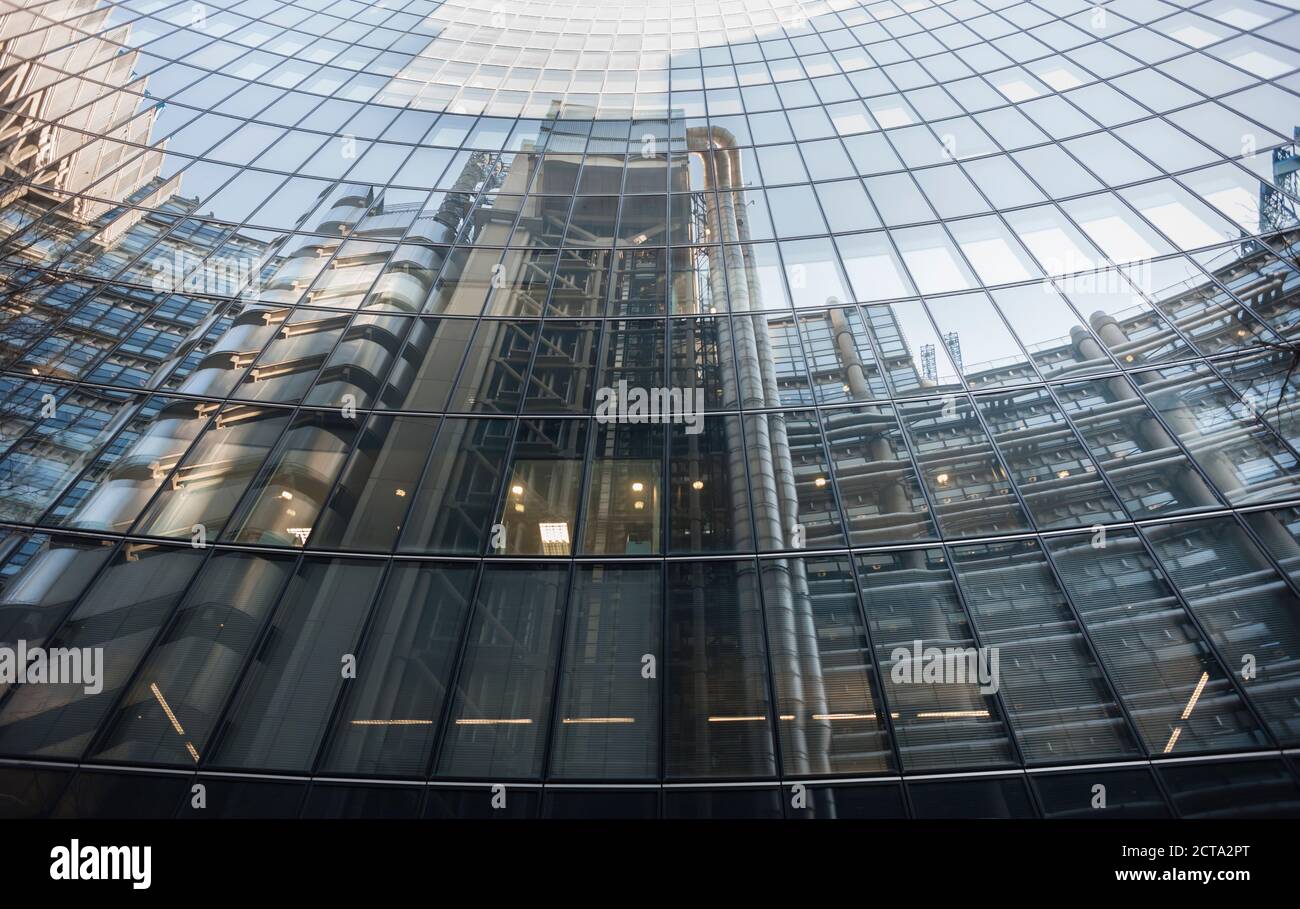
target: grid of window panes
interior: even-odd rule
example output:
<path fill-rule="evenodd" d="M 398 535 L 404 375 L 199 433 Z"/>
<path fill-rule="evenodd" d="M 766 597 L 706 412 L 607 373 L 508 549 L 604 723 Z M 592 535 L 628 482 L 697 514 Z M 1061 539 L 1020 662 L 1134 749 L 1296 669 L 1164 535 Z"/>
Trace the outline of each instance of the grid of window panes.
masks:
<path fill-rule="evenodd" d="M 1143 769 L 1151 759 L 1275 753 L 1300 747 L 1300 146 L 1300 17 L 1293 2 L 1031 1 L 575 3 L 23 0 L 0 9 L 0 465 L 0 645 L 104 648 L 104 691 L 68 684 L 0 685 L 0 758 L 306 777 L 566 786 L 849 779 L 1005 771 L 1028 810 L 1056 814 L 1043 772 L 1084 763 L 1133 764 L 1135 803 L 1180 812 L 1176 785 Z M 1001 687 L 900 681 L 898 651 L 916 643 L 999 650 Z M 701 393 L 699 420 L 609 421 L 599 408 L 611 388 Z M 1274 782 L 1244 789 L 1289 805 Z M 926 817 L 915 783 L 899 803 Z"/>

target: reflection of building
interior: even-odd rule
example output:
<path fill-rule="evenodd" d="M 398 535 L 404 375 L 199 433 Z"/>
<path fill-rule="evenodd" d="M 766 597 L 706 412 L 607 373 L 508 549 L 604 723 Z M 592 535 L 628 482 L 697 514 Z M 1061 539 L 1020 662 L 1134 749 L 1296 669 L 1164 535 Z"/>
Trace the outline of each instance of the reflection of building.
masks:
<path fill-rule="evenodd" d="M 54 3 L 21 0 L 0 14 L 0 104 L 6 109 L 0 120 L 0 207 L 32 192 L 59 201 L 68 200 L 66 215 L 82 223 L 95 220 L 157 176 L 165 150 L 150 142 L 156 108 L 152 105 L 137 110 L 137 95 L 112 87 L 128 83 L 139 52 L 124 49 L 129 39 L 129 26 L 106 30 L 94 40 L 76 40 L 84 34 L 101 32 L 114 8 L 89 0 L 60 0 Z M 133 200 L 144 207 L 164 204 L 176 188 L 174 181 L 156 184 L 148 195 Z M 130 227 L 141 215 L 129 208 L 104 233 L 109 240 Z"/>
<path fill-rule="evenodd" d="M 794 142 L 783 109 L 740 115 L 592 119 L 593 107 L 553 103 L 537 121 L 448 116 L 454 149 L 420 139 L 437 114 L 423 110 L 408 144 L 362 140 L 395 159 L 435 149 L 450 165 L 390 184 L 338 174 L 306 206 L 234 229 L 204 218 L 216 206 L 170 193 L 154 173 L 129 188 L 143 216 L 113 236 L 114 208 L 82 220 L 37 191 L 15 196 L 3 210 L 9 311 L 0 456 L 0 642 L 103 647 L 115 670 L 101 697 L 69 685 L 0 689 L 0 789 L 33 814 L 121 812 L 123 767 L 132 768 L 132 811 L 175 814 L 174 779 L 203 778 L 219 810 L 460 816 L 491 813 L 486 785 L 509 784 L 511 813 L 934 815 L 958 804 L 987 815 L 1088 814 L 1088 781 L 1110 781 L 1117 813 L 1291 812 L 1296 778 L 1278 753 L 1300 744 L 1297 600 L 1300 478 L 1291 365 L 1298 278 L 1294 227 L 1267 232 L 1245 252 L 1236 236 L 1167 266 L 1183 283 L 1146 294 L 1117 269 L 922 294 L 901 270 L 908 231 L 832 219 L 873 204 L 833 136 Z M 679 423 L 608 423 L 594 417 L 596 391 L 617 386 L 702 389 L 708 411 L 698 435 Z M 1000 649 L 1001 688 L 985 693 L 968 679 L 918 686 L 892 672 L 913 644 Z M 193 263 L 176 285 L 156 286 L 159 264 Z M 786 807 L 785 785 L 809 782 L 809 808 Z M 887 111 L 856 136 L 887 143 Z M 356 678 L 339 677 L 340 653 L 356 656 Z M 924 239 L 922 263 L 947 240 Z"/>

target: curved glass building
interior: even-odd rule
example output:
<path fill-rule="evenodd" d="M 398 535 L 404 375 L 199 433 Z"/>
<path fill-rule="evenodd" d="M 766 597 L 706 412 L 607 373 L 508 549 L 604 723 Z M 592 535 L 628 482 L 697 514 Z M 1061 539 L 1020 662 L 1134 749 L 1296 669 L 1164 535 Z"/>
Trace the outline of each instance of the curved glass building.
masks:
<path fill-rule="evenodd" d="M 1300 20 L 1295 0 L 806 0 L 387 0 L 4 0 L 0 24 L 0 813 L 16 816 L 877 817 L 1294 816 L 1300 812 Z"/>

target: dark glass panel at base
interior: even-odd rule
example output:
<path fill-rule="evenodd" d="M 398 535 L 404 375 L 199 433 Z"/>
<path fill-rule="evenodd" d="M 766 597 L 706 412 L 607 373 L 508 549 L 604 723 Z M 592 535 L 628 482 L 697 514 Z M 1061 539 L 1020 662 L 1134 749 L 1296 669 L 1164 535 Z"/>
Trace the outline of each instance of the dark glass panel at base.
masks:
<path fill-rule="evenodd" d="M 666 789 L 663 793 L 663 817 L 667 819 L 692 819 L 703 820 L 716 819 L 777 820 L 783 817 L 781 805 L 781 791 L 775 788 L 746 788 L 734 787 L 713 789 L 704 788 Z"/>
<path fill-rule="evenodd" d="M 307 787 L 306 782 L 269 781 L 236 777 L 200 775 L 192 778 L 190 791 L 183 796 L 178 818 L 194 819 L 298 819 Z M 202 786 L 201 790 L 195 791 L 195 785 Z"/>
<path fill-rule="evenodd" d="M 840 820 L 885 820 L 904 819 L 908 817 L 901 783 L 862 785 L 808 785 L 800 791 L 791 786 L 784 787 L 785 817 L 794 819 Z"/>
<path fill-rule="evenodd" d="M 908 783 L 908 790 L 914 817 L 920 819 L 989 818 L 1033 818 L 1038 816 L 1023 779 L 1019 776 L 991 778 L 971 778 L 959 780 Z"/>
<path fill-rule="evenodd" d="M 428 788 L 422 816 L 428 819 L 520 820 L 536 818 L 539 814 L 542 794 L 539 789 L 502 785 L 498 787 L 484 787 L 460 789 L 432 786 Z"/>
<path fill-rule="evenodd" d="M 302 811 L 302 818 L 355 818 L 386 819 L 413 818 L 418 816 L 424 790 L 418 787 L 402 786 L 348 786 L 318 783 L 312 786 Z"/>
<path fill-rule="evenodd" d="M 193 777 L 187 774 L 163 776 L 134 773 L 82 772 L 75 777 L 51 812 L 51 818 L 166 819 L 174 817 L 184 796 L 189 793 Z"/>
<path fill-rule="evenodd" d="M 1156 769 L 1169 792 L 1178 815 L 1184 818 L 1300 818 L 1300 785 L 1281 760 L 1270 759 L 1197 764 L 1157 763 Z"/>
<path fill-rule="evenodd" d="M 1150 771 L 1145 769 L 1117 770 L 1099 769 L 1095 771 L 1030 775 L 1030 780 L 1046 818 L 1079 819 L 1167 818 L 1172 816 L 1164 797 Z"/>
<path fill-rule="evenodd" d="M 653 819 L 659 816 L 660 793 L 658 787 L 641 790 L 598 790 L 564 789 L 548 787 L 544 794 L 542 817 L 547 818 L 578 820 L 612 820 L 627 819 L 638 820 Z"/>
<path fill-rule="evenodd" d="M 7 820 L 31 819 L 45 817 L 54 806 L 72 777 L 72 772 L 67 770 L 51 770 L 20 767 L 0 767 L 0 819 Z"/>

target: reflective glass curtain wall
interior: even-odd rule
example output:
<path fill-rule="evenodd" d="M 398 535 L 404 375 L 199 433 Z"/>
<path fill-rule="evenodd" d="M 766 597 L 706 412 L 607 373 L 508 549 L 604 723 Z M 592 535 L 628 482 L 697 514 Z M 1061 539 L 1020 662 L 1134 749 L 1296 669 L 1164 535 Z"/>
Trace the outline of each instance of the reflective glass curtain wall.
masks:
<path fill-rule="evenodd" d="M 223 816 L 1090 816 L 1098 782 L 1113 813 L 1140 815 L 1300 814 L 1300 207 L 1300 13 L 1292 0 L 884 0 L 642 0 L 635 3 L 313 0 L 9 0 L 0 19 L 0 648 L 83 648 L 104 658 L 98 691 L 71 679 L 0 679 L 0 790 L 14 815 L 187 815 L 187 780 L 206 780 Z M 997 656 L 997 679 L 922 675 L 915 664 L 928 647 Z"/>

